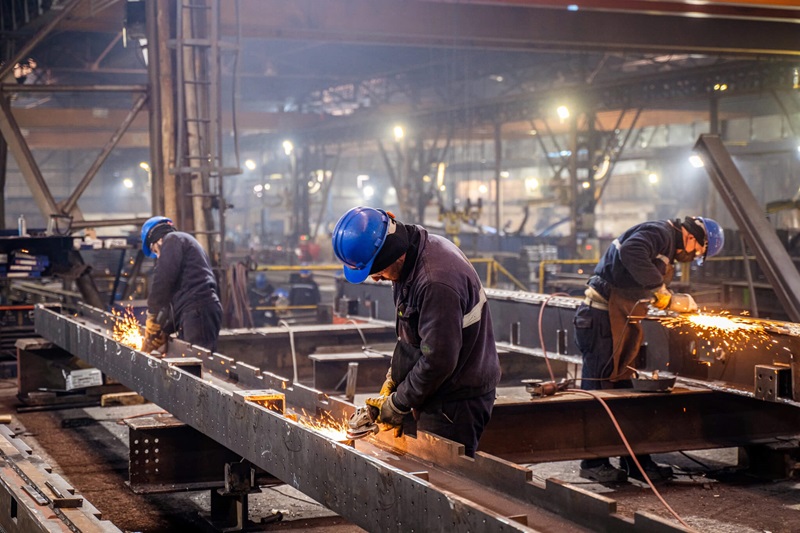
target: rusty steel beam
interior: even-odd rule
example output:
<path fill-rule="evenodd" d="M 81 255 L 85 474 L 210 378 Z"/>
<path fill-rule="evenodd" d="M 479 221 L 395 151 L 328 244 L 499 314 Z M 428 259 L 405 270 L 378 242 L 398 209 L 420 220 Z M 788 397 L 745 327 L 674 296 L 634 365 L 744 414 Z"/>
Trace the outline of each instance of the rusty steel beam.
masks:
<path fill-rule="evenodd" d="M 100 512 L 59 475 L 52 472 L 40 457 L 33 455 L 32 449 L 7 426 L 0 427 L 0 511 L 0 530 L 10 533 L 48 533 L 61 532 L 106 533 L 121 533 L 120 529 L 109 522 L 101 519 Z"/>
<path fill-rule="evenodd" d="M 784 309 L 793 322 L 800 322 L 800 275 L 784 245 L 780 241 L 773 227 L 764 215 L 765 209 L 756 199 L 718 135 L 705 134 L 700 136 L 695 146 L 713 183 L 740 230 L 774 290 Z"/>
<path fill-rule="evenodd" d="M 793 405 L 769 402 L 718 392 L 677 389 L 671 393 L 635 393 L 623 390 L 601 392 L 636 453 L 652 453 L 739 446 L 765 439 L 795 435 L 800 429 L 800 409 Z M 481 451 L 518 463 L 536 463 L 596 457 L 607 457 L 627 454 L 617 432 L 599 402 L 579 394 L 567 394 L 521 403 L 499 403 L 495 405 L 490 422 L 481 439 Z"/>

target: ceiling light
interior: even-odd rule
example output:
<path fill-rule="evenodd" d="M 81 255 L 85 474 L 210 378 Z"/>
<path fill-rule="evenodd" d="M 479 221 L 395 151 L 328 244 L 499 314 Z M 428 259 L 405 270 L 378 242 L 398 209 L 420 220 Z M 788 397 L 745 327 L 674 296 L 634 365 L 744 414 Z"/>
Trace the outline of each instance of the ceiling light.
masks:
<path fill-rule="evenodd" d="M 396 141 L 399 141 L 403 139 L 405 134 L 404 131 L 403 127 L 399 125 L 398 125 L 394 127 L 393 131 L 394 137 Z"/>
<path fill-rule="evenodd" d="M 488 189 L 487 185 L 483 184 L 482 184 L 478 186 L 478 192 L 481 194 L 486 194 L 488 193 Z"/>
<path fill-rule="evenodd" d="M 689 161 L 691 165 L 695 168 L 700 168 L 704 167 L 704 163 L 700 156 L 694 154 L 689 157 Z"/>
<path fill-rule="evenodd" d="M 374 195 L 374 188 L 368 185 L 363 188 L 363 195 L 365 199 L 371 199 Z"/>
<path fill-rule="evenodd" d="M 257 166 L 255 161 L 251 159 L 247 159 L 244 163 L 245 167 L 249 170 L 255 170 Z"/>
<path fill-rule="evenodd" d="M 584 189 L 588 189 L 590 186 L 590 182 L 586 181 L 585 181 L 581 183 L 581 185 Z"/>
<path fill-rule="evenodd" d="M 150 166 L 147 162 L 143 161 L 139 163 L 139 167 L 147 172 L 150 172 L 151 168 Z"/>
<path fill-rule="evenodd" d="M 563 121 L 570 117 L 570 112 L 568 108 L 566 106 L 562 105 L 558 107 L 556 111 L 559 118 L 562 122 Z"/>
<path fill-rule="evenodd" d="M 258 193 L 262 192 L 263 188 L 264 187 L 260 184 L 256 184 L 253 188 L 254 193 Z"/>
<path fill-rule="evenodd" d="M 658 173 L 652 172 L 647 175 L 649 183 L 654 184 L 658 183 L 659 179 Z"/>
<path fill-rule="evenodd" d="M 500 175 L 501 178 L 508 178 L 510 175 L 511 174 L 507 171 L 501 171 L 499 175 Z"/>
<path fill-rule="evenodd" d="M 263 185 L 263 190 L 266 191 L 270 190 L 271 189 L 271 185 L 268 183 L 267 183 Z"/>
<path fill-rule="evenodd" d="M 124 178 L 122 181 L 123 186 L 128 189 L 132 189 L 134 185 L 133 180 L 130 178 Z"/>
<path fill-rule="evenodd" d="M 293 143 L 289 140 L 284 140 L 282 144 L 282 145 L 284 152 L 287 156 L 291 155 L 294 149 Z"/>

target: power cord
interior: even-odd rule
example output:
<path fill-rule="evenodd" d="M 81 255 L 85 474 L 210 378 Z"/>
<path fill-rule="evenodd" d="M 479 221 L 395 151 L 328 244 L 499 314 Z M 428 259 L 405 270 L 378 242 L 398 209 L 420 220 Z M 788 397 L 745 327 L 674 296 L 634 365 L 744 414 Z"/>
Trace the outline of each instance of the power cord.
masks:
<path fill-rule="evenodd" d="M 604 399 L 594 391 L 578 389 L 565 389 L 564 392 L 582 394 L 588 395 L 596 400 L 602 405 L 620 436 L 627 451 L 645 480 L 655 495 L 664 506 L 677 521 L 686 528 L 691 531 L 696 531 L 687 524 L 671 507 L 656 488 L 640 463 L 622 430 L 616 418 Z M 540 309 L 538 325 L 541 348 L 543 353 L 552 382 L 555 386 L 556 380 L 545 347 L 543 329 L 543 315 L 544 309 L 549 300 L 554 297 L 564 293 L 557 293 L 548 296 L 542 304 Z M 552 395 L 559 393 L 554 385 Z M 644 300 L 638 300 L 634 306 L 634 308 L 640 304 Z M 629 323 L 630 319 L 626 321 L 625 328 Z"/>

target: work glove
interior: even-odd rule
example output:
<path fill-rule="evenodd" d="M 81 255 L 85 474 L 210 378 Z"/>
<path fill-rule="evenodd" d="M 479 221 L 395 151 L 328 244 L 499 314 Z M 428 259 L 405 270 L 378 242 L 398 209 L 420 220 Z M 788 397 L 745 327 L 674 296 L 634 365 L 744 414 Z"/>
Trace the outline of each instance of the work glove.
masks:
<path fill-rule="evenodd" d="M 379 395 L 383 397 L 388 397 L 391 393 L 395 391 L 396 385 L 391 376 L 391 367 L 387 372 L 385 380 L 380 390 Z"/>
<path fill-rule="evenodd" d="M 368 398 L 365 403 L 370 406 L 375 407 L 379 413 L 377 421 L 383 425 L 383 429 L 396 428 L 395 438 L 402 436 L 402 424 L 404 416 L 411 411 L 408 409 L 401 409 L 395 401 L 396 393 L 392 393 L 387 396 L 380 396 L 376 398 Z"/>
<path fill-rule="evenodd" d="M 680 313 L 690 313 L 697 312 L 698 307 L 695 301 L 691 295 L 683 293 L 677 293 L 673 294 L 668 307 L 668 310 Z"/>
<path fill-rule="evenodd" d="M 158 349 L 166 343 L 166 336 L 156 318 L 155 314 L 149 313 L 147 314 L 142 351 L 148 353 Z"/>
<path fill-rule="evenodd" d="M 668 290 L 665 284 L 663 284 L 653 292 L 653 297 L 650 303 L 655 307 L 659 309 L 666 309 L 669 305 L 672 297 L 672 293 Z"/>

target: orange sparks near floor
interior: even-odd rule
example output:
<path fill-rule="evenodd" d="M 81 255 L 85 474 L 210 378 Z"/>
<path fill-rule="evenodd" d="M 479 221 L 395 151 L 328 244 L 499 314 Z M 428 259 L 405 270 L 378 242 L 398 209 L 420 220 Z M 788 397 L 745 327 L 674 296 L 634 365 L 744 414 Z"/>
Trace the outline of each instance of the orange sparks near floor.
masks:
<path fill-rule="evenodd" d="M 113 330 L 113 339 L 116 341 L 138 350 L 142 350 L 143 338 L 140 326 L 130 307 L 126 307 L 122 313 L 114 312 L 116 319 Z"/>

